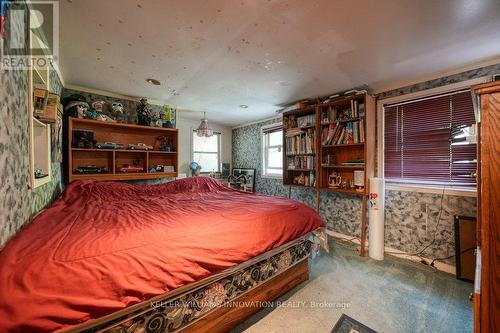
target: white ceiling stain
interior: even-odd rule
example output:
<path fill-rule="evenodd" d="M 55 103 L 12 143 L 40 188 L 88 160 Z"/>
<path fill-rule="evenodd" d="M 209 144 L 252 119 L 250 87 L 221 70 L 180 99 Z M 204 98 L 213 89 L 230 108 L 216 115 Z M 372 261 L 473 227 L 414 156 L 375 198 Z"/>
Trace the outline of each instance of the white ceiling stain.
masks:
<path fill-rule="evenodd" d="M 61 2 L 61 67 L 66 83 L 135 96 L 143 96 L 169 103 L 183 109 L 206 111 L 211 121 L 232 125 L 273 116 L 279 104 L 303 98 L 319 96 L 365 84 L 371 86 L 411 79 L 500 56 L 500 0 L 343 0 L 242 0 L 75 0 Z M 147 77 L 161 81 L 162 86 L 152 86 L 146 82 Z M 238 105 L 249 105 L 246 110 Z"/>

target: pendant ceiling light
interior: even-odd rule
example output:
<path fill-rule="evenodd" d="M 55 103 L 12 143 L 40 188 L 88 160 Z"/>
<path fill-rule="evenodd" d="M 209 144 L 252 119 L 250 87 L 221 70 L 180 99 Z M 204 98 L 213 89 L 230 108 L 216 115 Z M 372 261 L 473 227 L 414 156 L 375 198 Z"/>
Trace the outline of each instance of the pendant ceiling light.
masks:
<path fill-rule="evenodd" d="M 206 113 L 204 111 L 204 116 L 199 126 L 196 130 L 197 136 L 202 137 L 209 137 L 213 136 L 213 129 L 211 129 L 208 125 L 208 121 L 206 117 Z"/>

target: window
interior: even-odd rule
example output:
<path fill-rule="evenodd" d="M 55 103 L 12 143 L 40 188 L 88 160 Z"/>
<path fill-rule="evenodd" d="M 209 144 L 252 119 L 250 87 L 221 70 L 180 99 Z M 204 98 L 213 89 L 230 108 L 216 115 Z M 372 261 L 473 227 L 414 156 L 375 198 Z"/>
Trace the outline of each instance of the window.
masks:
<path fill-rule="evenodd" d="M 263 168 L 262 175 L 265 177 L 282 177 L 283 171 L 283 156 L 282 152 L 283 144 L 283 133 L 281 124 L 272 127 L 264 128 L 262 130 L 263 154 Z"/>
<path fill-rule="evenodd" d="M 210 137 L 198 137 L 194 130 L 192 140 L 193 145 L 192 148 L 192 160 L 200 165 L 202 173 L 219 172 L 220 170 L 220 142 L 221 134 L 214 132 L 214 135 Z"/>
<path fill-rule="evenodd" d="M 410 183 L 428 185 L 468 187 L 475 187 L 477 162 L 476 147 L 475 116 L 471 92 L 467 91 L 456 92 L 390 105 L 384 107 L 384 172 L 386 180 L 401 183 Z"/>

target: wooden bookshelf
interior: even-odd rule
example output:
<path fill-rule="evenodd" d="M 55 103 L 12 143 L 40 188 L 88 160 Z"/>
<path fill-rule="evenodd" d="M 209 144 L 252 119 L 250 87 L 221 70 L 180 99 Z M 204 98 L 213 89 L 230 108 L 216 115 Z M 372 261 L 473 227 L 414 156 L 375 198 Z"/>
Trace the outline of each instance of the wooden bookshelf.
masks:
<path fill-rule="evenodd" d="M 374 176 L 375 160 L 375 102 L 372 96 L 364 94 L 349 97 L 318 105 L 318 111 L 319 126 L 322 132 L 321 137 L 318 141 L 320 156 L 318 190 L 361 196 L 362 205 L 361 218 L 361 234 L 360 255 L 364 257 L 366 239 L 367 203 L 369 191 L 369 179 Z M 356 186 L 354 172 L 363 172 L 362 179 L 363 186 Z M 331 179 L 335 179 L 335 176 L 340 176 L 341 185 L 332 185 Z M 329 132 L 335 134 L 329 141 Z"/>
<path fill-rule="evenodd" d="M 177 177 L 178 167 L 178 130 L 176 129 L 143 126 L 74 118 L 69 118 L 68 125 L 68 146 L 69 151 L 68 168 L 69 182 L 76 180 L 88 179 L 106 181 L 136 180 L 155 179 L 170 177 Z M 96 142 L 111 142 L 123 144 L 123 149 L 106 149 L 77 147 L 73 139 L 73 130 L 93 131 Z M 73 172 L 77 167 L 94 166 L 107 168 L 109 172 L 103 173 L 79 173 Z M 156 139 L 162 135 L 169 138 L 174 151 L 160 151 L 160 141 Z M 149 172 L 150 167 L 158 165 L 173 166 L 175 172 Z M 137 144 L 142 143 L 153 146 L 153 150 L 135 150 L 127 149 L 128 144 Z M 122 172 L 118 169 L 125 165 L 137 166 L 143 168 L 142 172 Z"/>
<path fill-rule="evenodd" d="M 317 107 L 313 106 L 308 108 L 289 111 L 283 114 L 283 122 L 284 126 L 283 135 L 283 144 L 284 148 L 283 161 L 283 179 L 284 185 L 293 186 L 315 188 L 317 187 L 318 163 L 318 153 L 317 136 L 318 130 L 317 126 L 318 122 L 316 108 Z"/>
<path fill-rule="evenodd" d="M 374 176 L 375 156 L 375 131 L 374 127 L 375 107 L 374 97 L 363 94 L 349 97 L 332 102 L 318 105 L 318 117 L 322 134 L 318 141 L 320 156 L 318 189 L 323 190 L 327 189 L 334 192 L 368 195 L 369 191 L 369 178 Z M 363 187 L 354 185 L 354 171 L 363 171 Z M 332 186 L 331 178 L 336 175 L 340 176 L 341 182 L 340 186 Z"/>
<path fill-rule="evenodd" d="M 283 114 L 284 129 L 283 134 L 284 149 L 283 158 L 283 184 L 287 186 L 294 186 L 314 188 L 317 192 L 317 211 L 320 207 L 320 192 L 335 192 L 360 197 L 362 202 L 361 223 L 361 244 L 360 255 L 363 256 L 365 252 L 366 230 L 366 212 L 369 189 L 369 179 L 374 176 L 375 162 L 375 101 L 373 97 L 366 94 L 360 94 L 337 99 L 333 101 L 316 105 L 308 108 L 289 111 Z M 313 152 L 293 151 L 289 148 L 290 143 L 287 139 L 291 130 L 292 134 L 308 130 L 315 130 L 315 148 Z M 323 139 L 323 132 L 331 127 L 349 128 L 349 135 L 347 140 L 340 140 L 340 135 L 327 142 Z M 309 157 L 314 158 L 314 167 L 289 168 L 290 158 Z M 313 172 L 316 180 L 314 185 L 306 186 L 297 184 L 296 177 L 307 172 Z M 315 124 L 291 124 L 290 119 L 314 115 Z M 363 187 L 352 187 L 355 171 L 363 171 Z M 345 184 L 338 186 L 331 186 L 329 178 L 335 172 Z M 354 107 L 357 112 L 352 112 Z M 356 134 L 353 133 L 356 126 Z M 356 161 L 360 164 L 352 163 Z M 362 136 L 360 133 L 362 127 Z"/>

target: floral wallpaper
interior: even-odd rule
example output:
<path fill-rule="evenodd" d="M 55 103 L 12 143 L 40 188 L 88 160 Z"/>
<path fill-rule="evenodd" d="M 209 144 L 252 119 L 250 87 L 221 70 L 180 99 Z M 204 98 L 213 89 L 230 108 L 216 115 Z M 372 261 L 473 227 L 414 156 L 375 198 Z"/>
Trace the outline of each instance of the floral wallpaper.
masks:
<path fill-rule="evenodd" d="M 404 192 L 387 190 L 385 196 L 385 245 L 392 248 L 410 253 L 423 249 L 427 244 L 432 243 L 421 255 L 430 258 L 443 258 L 455 254 L 454 215 L 476 216 L 477 206 L 476 197 L 470 197 L 443 195 L 441 221 L 437 223 L 441 206 L 441 195 L 416 192 Z M 253 168 L 257 169 L 256 186 L 256 192 L 269 195 L 280 196 L 288 196 L 289 188 L 282 185 L 282 179 L 262 178 L 262 155 L 261 128 L 267 125 L 280 122 L 280 118 L 270 120 L 233 129 L 233 144 L 232 149 L 233 167 Z M 355 237 L 360 237 L 361 203 L 360 198 L 348 195 L 328 192 L 321 192 L 320 198 L 320 214 L 330 230 Z M 500 73 L 500 64 L 489 66 L 456 74 L 377 94 L 377 98 L 386 98 L 432 88 L 471 79 Z M 292 187 L 290 191 L 291 198 L 301 201 L 315 208 L 316 204 L 316 191 L 312 189 L 305 189 Z M 454 258 L 442 260 L 454 265 Z"/>
<path fill-rule="evenodd" d="M 28 83 L 28 72 L 24 70 L 1 70 L 0 75 L 0 128 L 0 193 L 2 193 L 2 199 L 0 203 L 0 249 L 6 241 L 20 229 L 33 216 L 48 205 L 62 191 L 61 174 L 61 163 L 52 163 L 53 181 L 34 190 L 28 189 L 29 177 L 29 146 L 27 105 Z M 51 91 L 60 94 L 62 90 L 62 85 L 57 73 L 51 67 L 49 82 Z M 21 25 L 12 21 L 12 30 L 21 29 Z"/>
<path fill-rule="evenodd" d="M 490 76 L 493 74 L 500 74 L 500 64 L 495 64 L 493 65 L 487 66 L 439 78 L 403 87 L 380 93 L 376 97 L 379 99 L 383 99 L 420 91 L 447 85 L 481 77 Z"/>
<path fill-rule="evenodd" d="M 104 101 L 109 104 L 114 103 L 120 103 L 123 105 L 124 115 L 123 121 L 127 123 L 137 124 L 137 107 L 140 102 L 127 99 L 122 99 L 96 94 L 76 90 L 68 89 L 64 89 L 62 93 L 62 98 L 68 97 L 73 94 L 79 94 L 85 97 L 89 104 L 97 100 Z M 152 112 L 159 112 L 162 110 L 162 106 L 150 104 Z M 105 106 L 103 113 L 114 118 L 116 115 L 112 114 L 109 109 Z M 174 111 L 174 126 L 175 128 L 176 115 L 176 111 Z"/>

